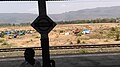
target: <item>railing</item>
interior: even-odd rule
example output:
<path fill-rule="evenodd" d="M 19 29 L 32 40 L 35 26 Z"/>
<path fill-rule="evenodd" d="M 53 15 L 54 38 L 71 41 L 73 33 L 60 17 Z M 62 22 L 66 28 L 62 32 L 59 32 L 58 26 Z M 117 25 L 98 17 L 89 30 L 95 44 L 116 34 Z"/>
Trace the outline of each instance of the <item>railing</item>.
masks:
<path fill-rule="evenodd" d="M 50 46 L 49 49 L 52 50 L 65 49 L 74 49 L 87 48 L 105 48 L 116 47 L 120 47 L 120 44 L 100 44 L 88 45 L 84 45 L 78 44 L 80 45 L 76 45 L 64 46 Z M 25 47 L 23 48 L 4 48 L 0 49 L 0 52 L 6 52 L 19 51 L 23 51 L 27 48 L 33 48 L 35 50 L 42 50 L 42 48 L 40 47 Z"/>

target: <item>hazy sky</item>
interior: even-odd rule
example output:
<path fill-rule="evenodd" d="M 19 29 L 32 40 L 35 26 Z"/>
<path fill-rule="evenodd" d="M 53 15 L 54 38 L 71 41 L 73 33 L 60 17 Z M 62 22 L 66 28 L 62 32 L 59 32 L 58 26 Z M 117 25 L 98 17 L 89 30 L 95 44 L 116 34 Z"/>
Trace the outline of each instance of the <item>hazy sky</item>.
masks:
<path fill-rule="evenodd" d="M 107 7 L 116 6 L 120 6 L 120 0 L 73 0 L 69 1 L 57 1 L 53 2 L 47 1 L 47 13 L 50 14 L 57 14 L 66 12 L 79 10 L 84 9 L 89 9 L 99 7 Z M 15 2 L 1 1 L 0 2 L 0 13 L 33 13 L 38 14 L 38 6 L 37 1 L 35 2 L 31 1 L 27 2 L 23 2 L 19 1 Z"/>

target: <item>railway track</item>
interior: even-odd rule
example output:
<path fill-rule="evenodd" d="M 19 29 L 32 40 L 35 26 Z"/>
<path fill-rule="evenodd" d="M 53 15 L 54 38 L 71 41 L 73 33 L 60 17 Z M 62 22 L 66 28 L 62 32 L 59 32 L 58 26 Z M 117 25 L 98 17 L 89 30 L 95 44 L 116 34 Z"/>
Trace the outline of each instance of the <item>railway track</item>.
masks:
<path fill-rule="evenodd" d="M 76 45 L 64 46 L 50 46 L 49 49 L 51 50 L 64 49 L 74 49 L 87 48 L 105 48 L 116 47 L 120 47 L 120 44 L 101 44 L 87 45 L 82 45 L 78 44 L 80 45 Z M 42 48 L 40 47 L 27 47 L 25 48 L 4 48 L 0 49 L 0 52 L 6 52 L 19 51 L 23 51 L 27 48 L 33 48 L 35 50 L 42 50 Z"/>

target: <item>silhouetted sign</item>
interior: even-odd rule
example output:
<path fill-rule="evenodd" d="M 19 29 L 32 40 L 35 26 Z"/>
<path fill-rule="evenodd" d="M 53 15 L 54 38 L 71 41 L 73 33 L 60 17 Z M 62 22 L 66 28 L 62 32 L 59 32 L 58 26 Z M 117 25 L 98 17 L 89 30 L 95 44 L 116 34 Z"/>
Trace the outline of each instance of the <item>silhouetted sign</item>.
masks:
<path fill-rule="evenodd" d="M 33 28 L 41 34 L 44 33 L 49 33 L 56 25 L 56 23 L 51 20 L 48 16 L 38 16 L 33 22 L 31 25 Z"/>

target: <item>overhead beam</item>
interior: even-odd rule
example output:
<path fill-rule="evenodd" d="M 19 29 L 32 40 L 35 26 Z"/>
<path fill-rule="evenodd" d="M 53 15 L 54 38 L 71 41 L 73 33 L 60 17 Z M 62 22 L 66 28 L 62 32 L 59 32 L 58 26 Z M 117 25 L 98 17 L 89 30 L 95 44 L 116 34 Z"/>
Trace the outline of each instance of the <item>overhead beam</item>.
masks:
<path fill-rule="evenodd" d="M 0 0 L 1 1 L 39 1 L 37 0 Z M 68 0 L 45 0 L 48 1 L 70 1 Z"/>

